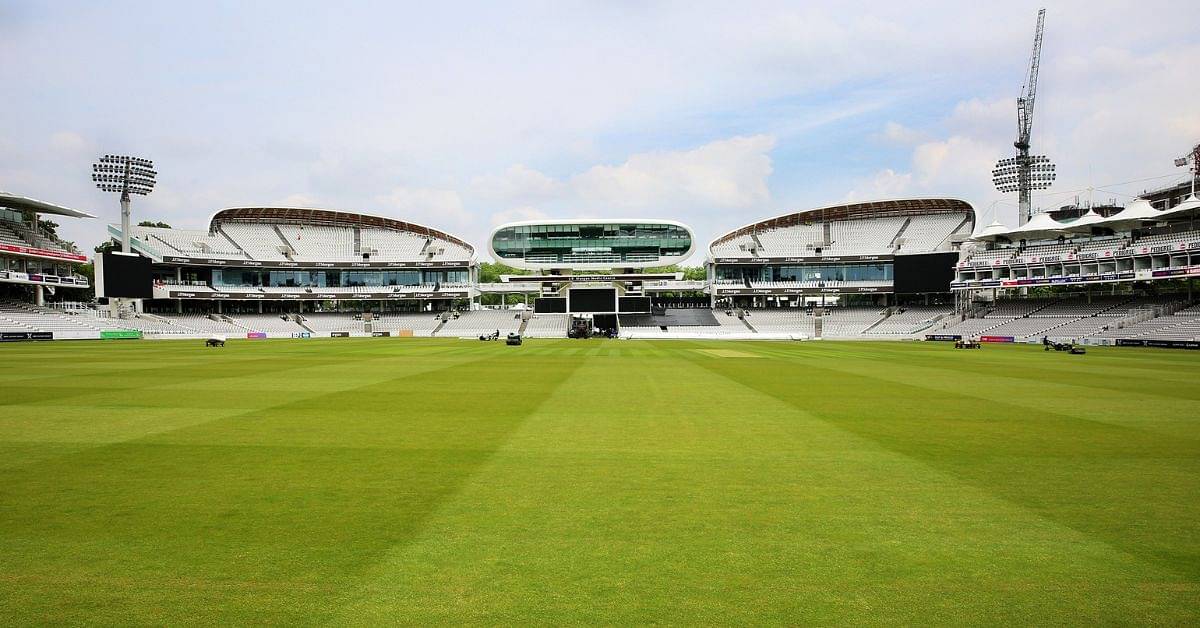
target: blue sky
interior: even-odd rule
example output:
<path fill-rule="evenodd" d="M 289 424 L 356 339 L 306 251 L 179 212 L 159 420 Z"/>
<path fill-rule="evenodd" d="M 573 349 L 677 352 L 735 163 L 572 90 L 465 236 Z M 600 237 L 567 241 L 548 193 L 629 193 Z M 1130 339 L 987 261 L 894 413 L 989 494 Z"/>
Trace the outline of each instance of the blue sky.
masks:
<path fill-rule="evenodd" d="M 221 206 L 282 204 L 357 210 L 412 220 L 461 234 L 479 245 L 497 222 L 535 217 L 646 216 L 678 219 L 693 225 L 702 241 L 760 217 L 843 201 L 899 196 L 954 195 L 968 199 L 990 219 L 1015 220 L 1014 200 L 990 189 L 990 164 L 1012 152 L 1016 99 L 1026 69 L 1037 3 L 978 6 L 965 3 L 828 3 L 578 2 L 444 4 L 260 2 L 186 3 L 0 2 L 0 72 L 5 114 L 0 120 L 0 189 L 86 209 L 115 223 L 118 203 L 90 186 L 89 165 L 100 153 L 121 152 L 153 158 L 161 171 L 159 189 L 135 203 L 135 216 L 199 228 Z M 1096 185 L 1096 198 L 1126 200 L 1143 189 L 1185 178 L 1170 162 L 1200 140 L 1199 14 L 1183 2 L 1067 2 L 1050 5 L 1033 146 L 1059 163 L 1060 180 L 1038 204 L 1053 207 Z M 90 248 L 104 235 L 99 221 L 64 221 L 63 234 Z"/>

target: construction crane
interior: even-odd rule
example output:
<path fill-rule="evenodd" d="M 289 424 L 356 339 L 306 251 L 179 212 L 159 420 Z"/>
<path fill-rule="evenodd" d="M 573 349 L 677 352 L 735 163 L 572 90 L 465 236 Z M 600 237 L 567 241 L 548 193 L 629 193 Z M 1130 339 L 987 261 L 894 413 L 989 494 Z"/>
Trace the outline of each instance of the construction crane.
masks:
<path fill-rule="evenodd" d="M 1013 145 L 1017 150 L 1015 157 L 999 160 L 992 172 L 994 186 L 1001 192 L 1019 192 L 1019 224 L 1024 224 L 1030 219 L 1032 202 L 1032 191 L 1048 188 L 1056 177 L 1055 166 L 1046 156 L 1030 155 L 1030 142 L 1043 37 L 1045 9 L 1039 9 L 1033 47 L 1028 75 L 1017 102 L 1017 138 Z"/>
<path fill-rule="evenodd" d="M 1180 167 L 1186 166 L 1190 164 L 1190 174 L 1191 192 L 1190 196 L 1195 197 L 1196 195 L 1197 179 L 1200 178 L 1200 144 L 1197 144 L 1188 155 L 1175 159 L 1175 166 Z"/>

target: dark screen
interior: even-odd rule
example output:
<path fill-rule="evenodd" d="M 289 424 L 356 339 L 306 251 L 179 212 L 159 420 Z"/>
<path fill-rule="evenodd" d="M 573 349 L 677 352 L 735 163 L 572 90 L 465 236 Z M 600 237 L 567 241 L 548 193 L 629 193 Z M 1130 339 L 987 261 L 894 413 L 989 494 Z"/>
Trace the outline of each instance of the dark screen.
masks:
<path fill-rule="evenodd" d="M 958 252 L 911 255 L 897 255 L 894 259 L 894 292 L 898 294 L 931 293 L 943 293 L 950 292 L 950 284 L 954 277 L 954 267 L 958 260 Z"/>
<path fill-rule="evenodd" d="M 651 301 L 650 297 L 619 297 L 620 312 L 639 313 L 650 312 L 651 306 Z"/>
<path fill-rule="evenodd" d="M 151 298 L 152 294 L 151 261 L 141 256 L 116 254 L 111 252 L 105 252 L 103 256 L 103 266 L 104 292 L 107 297 L 142 298 Z"/>
<path fill-rule="evenodd" d="M 570 307 L 572 312 L 616 312 L 616 290 L 612 288 L 576 288 L 569 291 Z"/>
<path fill-rule="evenodd" d="M 566 297 L 542 297 L 535 300 L 534 308 L 536 313 L 566 313 Z"/>

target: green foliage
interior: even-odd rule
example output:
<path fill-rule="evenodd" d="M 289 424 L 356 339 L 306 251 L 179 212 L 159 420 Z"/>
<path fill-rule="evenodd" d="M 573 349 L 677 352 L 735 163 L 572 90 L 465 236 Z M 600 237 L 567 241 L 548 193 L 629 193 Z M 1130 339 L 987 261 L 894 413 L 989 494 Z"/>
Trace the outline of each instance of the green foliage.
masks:
<path fill-rule="evenodd" d="M 1031 346 L 991 346 L 965 353 L 941 343 L 531 340 L 521 347 L 448 339 L 232 340 L 225 349 L 205 350 L 198 341 L 79 341 L 0 345 L 0 354 L 17 377 L 0 378 L 0 603 L 7 624 L 416 625 L 1197 625 L 1200 621 L 1200 401 L 1194 352 L 1105 348 L 1074 357 Z"/>
<path fill-rule="evenodd" d="M 170 229 L 171 227 L 170 225 L 164 222 L 160 221 L 154 221 L 144 220 L 139 222 L 137 226 L 144 227 L 152 227 Z"/>
<path fill-rule="evenodd" d="M 501 263 L 489 262 L 483 262 L 479 264 L 479 283 L 499 283 L 501 275 L 524 275 L 531 274 L 529 270 L 518 269 Z"/>
<path fill-rule="evenodd" d="M 51 220 L 42 218 L 38 218 L 37 223 L 40 230 L 48 234 L 52 237 L 57 239 L 57 228 L 61 225 Z"/>

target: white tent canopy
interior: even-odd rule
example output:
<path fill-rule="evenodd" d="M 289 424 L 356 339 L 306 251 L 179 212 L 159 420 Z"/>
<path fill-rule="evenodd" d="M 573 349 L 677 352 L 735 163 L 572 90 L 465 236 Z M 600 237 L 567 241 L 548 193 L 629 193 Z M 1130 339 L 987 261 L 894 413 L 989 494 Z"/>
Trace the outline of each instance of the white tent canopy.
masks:
<path fill-rule="evenodd" d="M 1034 216 L 1026 224 L 1016 228 L 1007 228 L 997 222 L 992 223 L 973 236 L 974 240 L 993 240 L 997 238 L 1018 239 L 1051 239 L 1063 234 L 1088 230 L 1096 226 L 1112 228 L 1131 227 L 1144 222 L 1156 222 L 1172 216 L 1180 216 L 1200 209 L 1200 199 L 1192 195 L 1173 209 L 1162 211 L 1154 209 L 1150 202 L 1144 199 L 1138 199 L 1128 205 L 1122 210 L 1106 218 L 1090 209 L 1084 216 L 1069 222 L 1060 222 L 1053 219 L 1047 211 Z"/>

